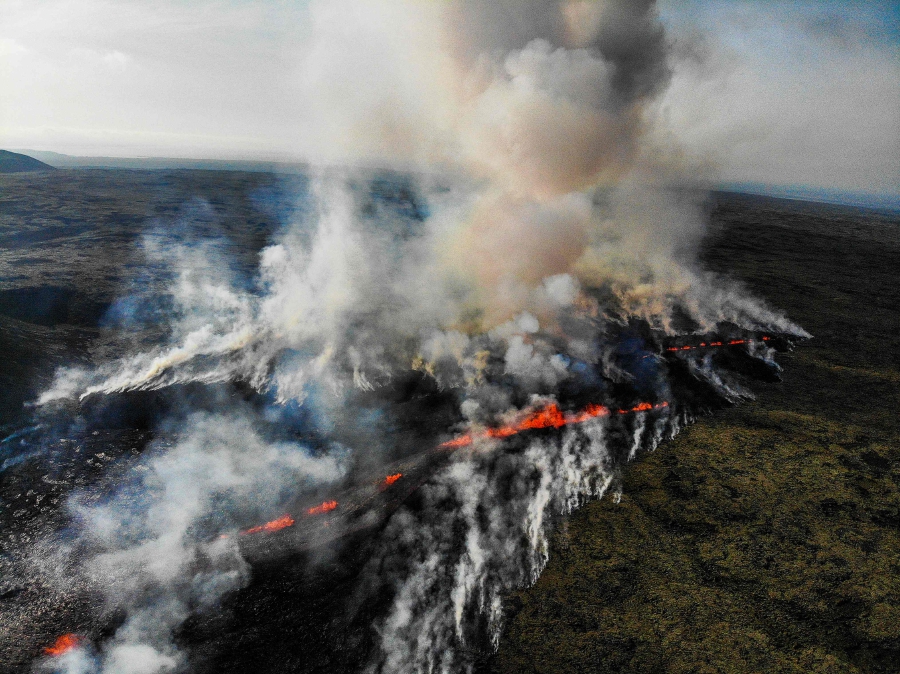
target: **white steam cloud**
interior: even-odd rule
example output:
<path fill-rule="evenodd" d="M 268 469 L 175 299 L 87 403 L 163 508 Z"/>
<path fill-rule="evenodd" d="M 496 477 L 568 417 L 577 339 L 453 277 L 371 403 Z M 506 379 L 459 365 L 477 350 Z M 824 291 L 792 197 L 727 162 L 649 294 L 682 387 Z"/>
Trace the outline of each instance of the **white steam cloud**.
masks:
<path fill-rule="evenodd" d="M 289 495 L 339 480 L 347 467 L 343 451 L 315 457 L 309 450 L 296 444 L 267 442 L 258 434 L 250 420 L 235 414 L 193 417 L 172 446 L 151 446 L 149 460 L 136 466 L 130 477 L 110 499 L 97 503 L 86 502 L 87 494 L 74 497 L 71 506 L 77 540 L 65 559 L 56 559 L 50 573 L 61 574 L 58 583 L 87 583 L 106 599 L 108 611 L 125 610 L 124 620 L 111 639 L 97 653 L 83 647 L 48 665 L 67 674 L 98 672 L 105 674 L 150 674 L 182 670 L 186 662 L 174 643 L 174 632 L 192 612 L 215 606 L 224 594 L 245 584 L 250 572 L 239 552 L 235 536 L 220 538 L 221 531 L 235 531 L 242 523 L 270 515 Z"/>
<path fill-rule="evenodd" d="M 303 70 L 307 99 L 322 108 L 308 132 L 322 143 L 319 160 L 407 167 L 419 170 L 430 213 L 417 236 L 406 239 L 362 219 L 352 193 L 332 171 L 320 180 L 315 241 L 291 231 L 261 255 L 260 276 L 267 290 L 261 298 L 234 290 L 220 279 L 201 276 L 181 251 L 171 254 L 180 273 L 173 295 L 178 312 L 171 344 L 89 372 L 64 371 L 40 400 L 164 386 L 183 381 L 221 381 L 239 376 L 258 388 L 275 387 L 283 399 L 300 397 L 307 378 L 321 375 L 336 358 L 384 373 L 416 355 L 396 348 L 435 330 L 482 331 L 529 310 L 547 322 L 546 279 L 556 277 L 585 290 L 603 289 L 613 301 L 600 309 L 618 316 L 640 316 L 659 329 L 674 330 L 673 315 L 678 308 L 706 331 L 724 320 L 756 330 L 767 327 L 803 334 L 797 327 L 735 289 L 693 269 L 693 254 L 704 227 L 697 199 L 681 189 L 680 156 L 662 143 L 664 128 L 652 105 L 668 79 L 664 37 L 652 2 L 470 2 L 329 1 L 312 3 L 313 31 Z M 270 370 L 284 348 L 317 353 L 301 368 Z"/>

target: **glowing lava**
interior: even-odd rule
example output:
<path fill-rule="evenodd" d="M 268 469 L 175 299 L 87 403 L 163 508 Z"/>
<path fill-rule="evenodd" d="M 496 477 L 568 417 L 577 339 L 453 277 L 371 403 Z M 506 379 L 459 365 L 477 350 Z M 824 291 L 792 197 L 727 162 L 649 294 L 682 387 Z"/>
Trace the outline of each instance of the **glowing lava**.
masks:
<path fill-rule="evenodd" d="M 404 476 L 402 473 L 396 473 L 385 477 L 381 484 L 382 489 L 386 488 L 392 485 Z"/>
<path fill-rule="evenodd" d="M 331 501 L 326 501 L 319 505 L 314 507 L 309 508 L 306 512 L 307 515 L 317 515 L 326 513 L 332 511 L 338 507 L 338 502 L 333 500 L 329 500 Z"/>
<path fill-rule="evenodd" d="M 80 645 L 81 640 L 76 634 L 70 633 L 66 633 L 57 638 L 53 645 L 45 648 L 44 653 L 49 656 L 58 657 L 74 649 Z"/>
<path fill-rule="evenodd" d="M 558 428 L 568 425 L 582 423 L 594 418 L 612 415 L 611 410 L 603 405 L 593 404 L 576 413 L 564 413 L 557 404 L 553 403 L 525 414 L 516 424 L 489 428 L 479 433 L 468 433 L 440 444 L 437 449 L 454 449 L 471 445 L 476 439 L 487 438 L 504 439 L 525 431 L 537 429 Z M 295 521 L 289 514 L 278 519 L 240 532 L 242 535 L 276 531 L 293 525 Z M 629 408 L 616 410 L 615 413 L 622 415 L 630 413 L 663 409 L 669 406 L 668 401 L 655 404 L 643 402 Z M 305 510 L 306 517 L 324 514 L 334 510 L 338 507 L 338 501 L 330 500 Z M 385 477 L 379 484 L 382 490 L 388 488 L 403 477 L 403 473 L 396 473 Z M 223 534 L 219 538 L 228 538 L 227 534 Z"/>
<path fill-rule="evenodd" d="M 287 514 L 277 519 L 245 530 L 240 532 L 243 535 L 253 534 L 261 532 L 274 532 L 291 526 L 296 522 L 291 516 Z"/>
<path fill-rule="evenodd" d="M 743 339 L 734 339 L 726 342 L 720 341 L 705 342 L 695 345 L 690 345 L 667 347 L 665 351 L 672 352 L 687 351 L 707 348 L 711 348 L 727 346 L 732 346 L 752 343 L 753 340 Z M 770 341 L 772 337 L 764 336 L 760 339 L 765 342 Z"/>
<path fill-rule="evenodd" d="M 443 443 L 439 446 L 443 448 L 455 448 L 460 447 L 467 446 L 473 442 L 473 438 L 471 434 L 466 434 L 454 439 Z"/>
<path fill-rule="evenodd" d="M 610 415 L 610 411 L 606 406 L 593 404 L 576 413 L 570 414 L 563 413 L 554 402 L 542 408 L 530 413 L 515 424 L 488 429 L 481 433 L 476 434 L 468 433 L 443 443 L 438 447 L 448 449 L 467 446 L 473 443 L 476 438 L 506 438 L 527 430 L 551 428 L 558 428 L 568 425 L 582 423 L 591 419 Z M 663 402 L 655 405 L 648 402 L 643 402 L 631 408 L 617 410 L 617 414 L 623 414 L 667 408 L 669 403 Z"/>

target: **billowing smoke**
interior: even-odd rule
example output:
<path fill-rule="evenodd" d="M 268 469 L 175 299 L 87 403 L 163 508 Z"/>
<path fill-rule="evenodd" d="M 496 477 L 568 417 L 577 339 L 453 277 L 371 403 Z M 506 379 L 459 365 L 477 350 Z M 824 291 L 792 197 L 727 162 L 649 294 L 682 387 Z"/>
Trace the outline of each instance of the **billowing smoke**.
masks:
<path fill-rule="evenodd" d="M 316 140 L 319 160 L 416 169 L 431 212 L 416 237 L 405 236 L 404 223 L 361 217 L 353 195 L 338 172 L 325 171 L 317 191 L 319 210 L 314 241 L 294 230 L 263 253 L 259 273 L 267 292 L 260 298 L 234 291 L 223 278 L 197 272 L 214 266 L 169 250 L 181 273 L 172 291 L 176 309 L 172 344 L 90 372 L 67 371 L 41 399 L 169 385 L 179 381 L 221 381 L 240 375 L 258 388 L 275 385 L 285 398 L 299 396 L 306 378 L 338 357 L 378 371 L 414 355 L 396 350 L 426 332 L 454 328 L 473 333 L 489 329 L 526 310 L 549 320 L 544 279 L 569 275 L 572 283 L 608 293 L 606 313 L 643 317 L 654 326 L 670 330 L 675 309 L 687 314 L 699 329 L 711 329 L 723 320 L 753 328 L 797 329 L 743 294 L 694 270 L 691 263 L 704 222 L 695 197 L 682 186 L 677 159 L 662 146 L 652 98 L 667 82 L 665 38 L 652 2 L 405 3 L 372 1 L 312 3 L 313 34 L 303 67 L 305 93 L 312 109 L 306 133 Z M 314 350 L 318 355 L 302 368 L 270 369 L 284 348 Z"/>
<path fill-rule="evenodd" d="M 51 666 L 70 672 L 103 672 L 107 674 L 141 674 L 145 672 L 166 672 L 184 669 L 184 657 L 173 645 L 175 630 L 192 612 L 213 607 L 224 594 L 243 585 L 250 573 L 238 550 L 236 538 L 221 532 L 235 532 L 243 522 L 263 519 L 291 495 L 339 480 L 346 469 L 346 453 L 339 448 L 321 457 L 299 444 L 267 441 L 257 433 L 252 420 L 234 412 L 229 415 L 196 415 L 189 419 L 170 446 L 161 442 L 147 449 L 146 459 L 134 467 L 130 478 L 101 500 L 87 493 L 76 495 L 69 504 L 77 537 L 72 545 L 63 545 L 54 555 L 36 562 L 60 584 L 86 583 L 105 599 L 108 612 L 124 611 L 123 619 L 113 638 L 96 653 L 79 647 Z"/>
<path fill-rule="evenodd" d="M 804 335 L 802 330 L 731 284 L 700 271 L 693 258 L 703 230 L 702 205 L 653 105 L 668 83 L 667 44 L 653 2 L 628 0 L 403 2 L 396 0 L 314 0 L 309 8 L 313 29 L 299 78 L 308 109 L 301 129 L 315 162 L 311 209 L 261 252 L 255 288 L 239 285 L 209 248 L 146 244 L 148 257 L 173 269 L 166 338 L 94 366 L 62 370 L 38 402 L 51 406 L 63 401 L 192 383 L 240 382 L 279 405 L 310 406 L 339 426 L 353 425 L 360 393 L 383 391 L 412 369 L 455 397 L 461 425 L 432 430 L 435 437 L 496 425 L 526 409 L 581 404 L 586 395 L 628 409 L 544 436 L 518 440 L 517 451 L 504 452 L 502 440 L 486 436 L 455 456 L 418 491 L 417 507 L 401 508 L 387 524 L 368 572 L 371 586 L 388 586 L 395 597 L 377 627 L 380 640 L 372 671 L 464 671 L 472 662 L 466 646 L 500 634 L 503 592 L 534 581 L 546 562 L 552 519 L 613 486 L 624 463 L 677 431 L 691 410 L 648 411 L 636 402 L 677 402 L 669 372 L 649 334 L 709 333 L 719 328 Z M 215 416 L 192 416 L 171 447 L 156 446 L 126 486 L 101 503 L 72 502 L 78 532 L 71 559 L 84 560 L 86 583 L 106 579 L 103 592 L 126 620 L 98 651 L 74 650 L 70 672 L 173 672 L 185 663 L 171 640 L 185 617 L 245 582 L 248 571 L 232 538 L 215 539 L 255 517 L 262 520 L 305 488 L 340 479 L 351 465 L 376 463 L 397 439 L 389 435 L 357 446 L 311 450 L 262 437 L 252 409 L 227 405 Z M 401 171 L 418 207 L 410 214 L 367 201 L 366 186 L 375 168 Z M 745 394 L 706 357 L 690 363 L 686 374 L 731 401 Z M 771 349 L 754 345 L 750 355 L 771 363 Z"/>

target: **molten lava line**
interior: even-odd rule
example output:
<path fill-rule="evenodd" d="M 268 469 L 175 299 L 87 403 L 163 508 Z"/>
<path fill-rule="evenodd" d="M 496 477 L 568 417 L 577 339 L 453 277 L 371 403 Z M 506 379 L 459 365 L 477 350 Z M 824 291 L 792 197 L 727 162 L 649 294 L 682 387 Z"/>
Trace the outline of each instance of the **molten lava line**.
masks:
<path fill-rule="evenodd" d="M 552 428 L 558 428 L 569 425 L 582 423 L 594 418 L 608 416 L 612 413 L 606 406 L 593 404 L 589 405 L 580 412 L 568 414 L 562 412 L 556 403 L 552 403 L 527 415 L 517 423 L 500 427 L 490 428 L 478 434 L 468 433 L 440 444 L 440 448 L 449 449 L 463 447 L 470 445 L 477 439 L 484 438 L 506 438 L 528 430 Z M 667 408 L 669 403 L 664 401 L 655 405 L 648 402 L 643 402 L 631 408 L 615 410 L 619 414 L 626 414 Z"/>
<path fill-rule="evenodd" d="M 392 485 L 404 476 L 402 473 L 397 473 L 390 475 L 386 476 L 380 483 L 381 488 L 384 489 Z"/>
<path fill-rule="evenodd" d="M 674 352 L 695 350 L 707 348 L 713 348 L 727 346 L 732 346 L 752 343 L 753 340 L 741 339 L 734 339 L 726 342 L 721 341 L 703 342 L 697 345 L 693 345 L 675 346 L 666 348 L 666 352 Z M 761 341 L 770 341 L 771 337 L 767 336 L 763 336 Z"/>
<path fill-rule="evenodd" d="M 479 433 L 467 433 L 437 445 L 439 449 L 454 449 L 469 446 L 477 439 L 493 438 L 498 439 L 507 438 L 529 430 L 554 428 L 583 423 L 591 419 L 610 416 L 613 412 L 604 405 L 592 404 L 575 413 L 564 413 L 554 402 L 526 415 L 515 424 L 489 428 Z M 68 633 L 60 636 L 53 645 L 45 648 L 44 653 L 50 656 L 60 656 L 78 647 L 82 641 L 76 634 Z M 249 535 L 264 532 L 274 532 L 293 526 L 296 520 L 287 514 L 275 520 L 241 531 L 239 535 Z M 674 352 L 748 344 L 754 340 L 734 339 L 726 342 L 722 341 L 702 342 L 698 345 L 690 345 L 667 347 L 665 351 Z M 669 407 L 669 403 L 664 401 L 656 404 L 642 402 L 630 408 L 621 408 L 614 411 L 619 415 L 665 409 Z M 322 515 L 338 508 L 338 501 L 330 500 L 305 510 L 307 516 Z M 382 490 L 388 488 L 403 477 L 403 473 L 396 473 L 385 477 L 379 484 Z M 770 341 L 772 337 L 762 336 L 762 341 Z M 228 534 L 223 534 L 218 538 L 229 538 Z"/>
<path fill-rule="evenodd" d="M 255 534 L 261 532 L 271 532 L 280 530 L 291 526 L 296 522 L 291 516 L 286 514 L 278 519 L 241 531 L 241 535 Z"/>
<path fill-rule="evenodd" d="M 336 509 L 338 506 L 338 502 L 333 500 L 329 500 L 331 501 L 326 501 L 319 505 L 314 507 L 309 508 L 306 512 L 307 515 L 317 515 L 326 513 Z"/>
<path fill-rule="evenodd" d="M 453 449 L 471 445 L 477 439 L 490 438 L 501 439 L 510 437 L 529 430 L 555 428 L 582 423 L 594 418 L 610 416 L 613 412 L 604 405 L 590 404 L 578 413 L 564 413 L 554 402 L 527 414 L 514 424 L 489 428 L 479 433 L 470 432 L 440 444 L 437 449 Z M 241 535 L 277 531 L 295 525 L 295 520 L 289 515 L 285 515 L 273 521 L 241 531 Z M 666 401 L 654 405 L 648 402 L 642 402 L 630 408 L 614 410 L 619 415 L 663 409 L 670 405 Z M 328 500 L 305 511 L 306 516 L 321 515 L 334 510 L 339 506 L 336 500 Z M 402 472 L 387 476 L 377 484 L 383 491 L 403 478 Z M 219 538 L 227 538 L 228 534 L 224 534 Z"/>
<path fill-rule="evenodd" d="M 45 648 L 44 653 L 49 656 L 58 657 L 74 649 L 80 645 L 81 639 L 76 634 L 70 633 L 66 633 L 57 638 L 53 645 Z"/>
<path fill-rule="evenodd" d="M 247 535 L 265 532 L 271 532 L 278 531 L 293 526 L 296 520 L 290 515 L 286 514 L 278 519 L 241 531 L 240 535 Z M 332 511 L 338 507 L 338 502 L 333 500 L 326 501 L 319 505 L 307 509 L 306 515 L 311 516 L 322 514 Z M 386 480 L 391 479 L 390 485 L 403 475 L 398 473 L 396 476 L 389 476 Z M 220 537 L 227 537 L 227 534 Z"/>
<path fill-rule="evenodd" d="M 507 438 L 529 430 L 554 428 L 583 423 L 591 419 L 610 416 L 613 412 L 604 405 L 592 404 L 575 413 L 564 413 L 554 402 L 526 415 L 516 423 L 498 427 L 492 427 L 478 433 L 469 432 L 440 444 L 437 449 L 454 449 L 469 446 L 477 439 L 493 438 L 498 439 Z M 44 648 L 45 655 L 56 657 L 60 656 L 78 647 L 81 643 L 81 637 L 72 633 L 62 634 L 51 646 Z M 293 526 L 296 522 L 291 515 L 287 514 L 272 521 L 240 531 L 240 535 L 249 535 L 264 532 L 274 532 Z M 728 341 L 718 341 L 702 342 L 697 345 L 674 346 L 666 348 L 667 353 L 748 344 L 754 341 L 746 339 L 733 339 Z M 664 401 L 656 404 L 642 402 L 630 408 L 621 408 L 614 411 L 619 415 L 664 409 L 669 407 L 669 403 Z M 304 511 L 307 516 L 321 515 L 335 510 L 339 505 L 336 500 L 329 500 Z M 403 473 L 396 473 L 386 477 L 378 484 L 383 491 L 402 478 Z M 772 337 L 762 336 L 762 342 L 770 341 Z M 229 534 L 223 534 L 218 538 L 228 538 Z"/>

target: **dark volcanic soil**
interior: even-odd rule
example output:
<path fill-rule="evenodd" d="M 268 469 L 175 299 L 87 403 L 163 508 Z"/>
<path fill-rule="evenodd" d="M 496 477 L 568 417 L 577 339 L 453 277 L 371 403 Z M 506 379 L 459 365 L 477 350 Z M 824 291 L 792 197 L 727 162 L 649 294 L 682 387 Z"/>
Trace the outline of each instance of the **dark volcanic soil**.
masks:
<path fill-rule="evenodd" d="M 708 267 L 737 277 L 812 333 L 815 338 L 784 358 L 784 383 L 752 385 L 759 400 L 703 419 L 633 467 L 626 477 L 622 502 L 597 501 L 575 513 L 557 536 L 548 568 L 534 587 L 511 596 L 510 605 L 518 610 L 488 670 L 498 673 L 620 672 L 900 672 L 900 308 L 900 217 L 849 208 L 720 193 L 712 213 L 713 227 L 703 254 Z"/>
<path fill-rule="evenodd" d="M 192 242 L 211 241 L 234 266 L 236 274 L 248 277 L 256 270 L 260 247 L 301 208 L 306 181 L 303 177 L 240 172 L 71 169 L 48 172 L 0 175 L 0 351 L 5 357 L 0 370 L 0 427 L 18 417 L 22 404 L 44 388 L 56 366 L 87 357 L 89 348 L 102 349 L 104 329 L 131 317 L 152 326 L 155 307 L 151 299 L 155 285 L 168 282 L 164 271 L 146 259 L 139 244 L 143 239 Z"/>

